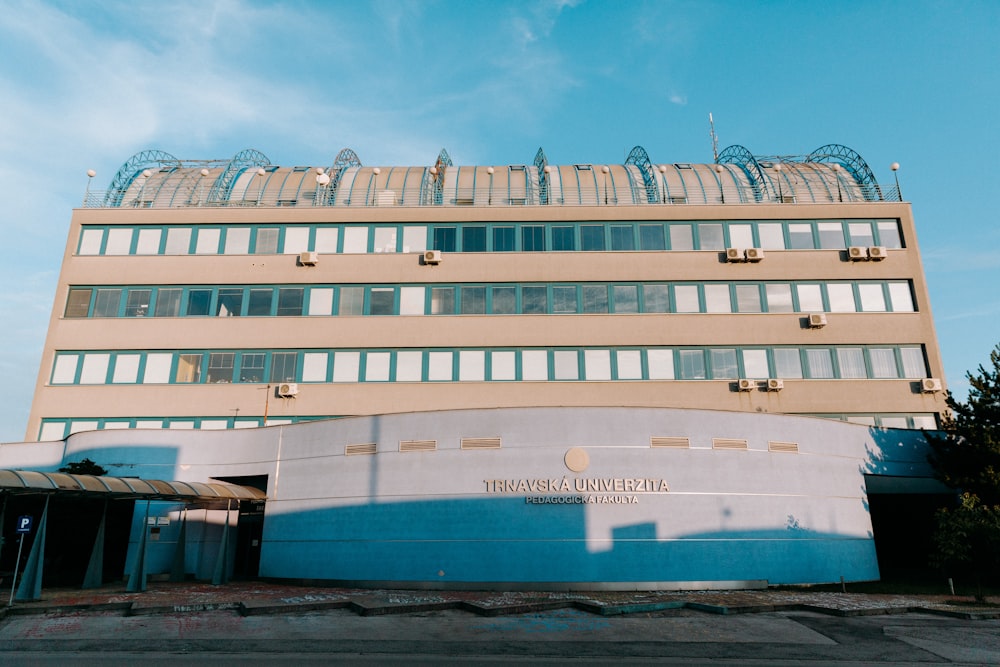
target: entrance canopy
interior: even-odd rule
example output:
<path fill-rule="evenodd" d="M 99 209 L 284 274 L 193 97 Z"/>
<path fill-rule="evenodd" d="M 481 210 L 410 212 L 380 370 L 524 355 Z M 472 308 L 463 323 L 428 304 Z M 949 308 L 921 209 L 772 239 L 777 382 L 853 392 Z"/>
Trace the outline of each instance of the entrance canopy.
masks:
<path fill-rule="evenodd" d="M 152 480 L 133 477 L 117 477 L 15 470 L 0 470 L 0 494 L 12 494 L 81 495 L 114 499 L 173 500 L 192 502 L 218 500 L 266 500 L 266 494 L 259 489 L 220 482 L 189 482 Z"/>

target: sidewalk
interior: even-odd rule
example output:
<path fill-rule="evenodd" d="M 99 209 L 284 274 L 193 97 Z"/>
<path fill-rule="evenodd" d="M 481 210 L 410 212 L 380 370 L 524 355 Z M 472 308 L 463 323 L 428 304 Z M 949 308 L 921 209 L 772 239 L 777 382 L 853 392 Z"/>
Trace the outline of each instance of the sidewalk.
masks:
<path fill-rule="evenodd" d="M 433 591 L 349 589 L 256 582 L 235 582 L 218 586 L 202 583 L 177 584 L 153 582 L 144 593 L 128 593 L 122 584 L 94 590 L 64 589 L 43 589 L 40 601 L 18 602 L 0 611 L 0 618 L 7 615 L 116 611 L 128 616 L 234 609 L 244 616 L 347 609 L 361 616 L 397 615 L 445 610 L 460 610 L 484 617 L 513 615 L 562 609 L 575 609 L 602 616 L 635 615 L 668 615 L 688 610 L 724 615 L 782 611 L 807 611 L 842 617 L 916 612 L 972 620 L 1000 618 L 1000 606 L 976 605 L 971 597 L 943 595 L 900 595 L 779 590 L 734 591 L 546 592 Z"/>

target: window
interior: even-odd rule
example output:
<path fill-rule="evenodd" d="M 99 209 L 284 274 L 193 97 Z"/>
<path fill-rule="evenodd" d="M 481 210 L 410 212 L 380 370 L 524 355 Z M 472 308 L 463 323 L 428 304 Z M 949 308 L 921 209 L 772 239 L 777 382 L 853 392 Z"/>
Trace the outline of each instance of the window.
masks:
<path fill-rule="evenodd" d="M 427 249 L 427 228 L 424 226 L 406 226 L 403 230 L 403 252 L 422 252 Z"/>
<path fill-rule="evenodd" d="M 705 356 L 703 350 L 683 350 L 679 351 L 680 372 L 681 379 L 706 379 Z"/>
<path fill-rule="evenodd" d="M 635 285 L 613 285 L 614 313 L 638 313 L 638 287 Z"/>
<path fill-rule="evenodd" d="M 739 377 L 737 366 L 736 349 L 711 349 L 710 355 L 713 379 L 734 379 Z"/>
<path fill-rule="evenodd" d="M 706 312 L 711 313 L 726 313 L 731 312 L 731 301 L 729 284 L 707 284 L 704 286 L 705 296 Z"/>
<path fill-rule="evenodd" d="M 250 228 L 230 228 L 226 230 L 226 236 L 224 248 L 224 253 L 228 255 L 235 254 L 249 254 L 250 236 Z"/>
<path fill-rule="evenodd" d="M 485 381 L 485 359 L 486 353 L 482 350 L 464 350 L 459 353 L 459 381 Z"/>
<path fill-rule="evenodd" d="M 877 226 L 879 237 L 879 242 L 882 247 L 898 249 L 902 247 L 901 238 L 897 221 L 894 220 L 890 221 L 878 221 Z"/>
<path fill-rule="evenodd" d="M 648 376 L 650 380 L 665 379 L 674 379 L 674 371 L 673 354 L 672 350 L 666 349 L 652 349 L 647 351 L 647 356 Z"/>
<path fill-rule="evenodd" d="M 233 381 L 233 376 L 235 353 L 210 353 L 209 358 L 209 364 L 207 378 L 207 383 L 229 383 Z"/>
<path fill-rule="evenodd" d="M 431 290 L 431 314 L 451 315 L 455 314 L 455 288 L 451 287 L 436 287 Z"/>
<path fill-rule="evenodd" d="M 201 374 L 202 354 L 180 354 L 178 357 L 177 367 L 174 377 L 174 382 L 179 383 L 196 383 L 200 382 Z"/>
<path fill-rule="evenodd" d="M 367 227 L 363 227 L 354 226 L 344 228 L 343 252 L 351 254 L 360 254 L 367 253 L 368 249 L 368 237 L 369 231 Z"/>
<path fill-rule="evenodd" d="M 122 289 L 97 289 L 93 317 L 118 317 L 119 309 L 122 293 Z"/>
<path fill-rule="evenodd" d="M 849 233 L 852 246 L 874 246 L 874 237 L 871 223 L 865 222 L 853 222 L 848 224 Z"/>
<path fill-rule="evenodd" d="M 486 226 L 465 226 L 462 233 L 463 237 L 462 252 L 484 252 L 487 250 L 486 235 Z"/>
<path fill-rule="evenodd" d="M 575 286 L 553 286 L 552 290 L 553 300 L 553 313 L 577 313 L 577 290 Z"/>
<path fill-rule="evenodd" d="M 364 294 L 364 287 L 341 287 L 339 293 L 339 308 L 338 313 L 342 316 L 357 316 L 363 314 Z"/>
<path fill-rule="evenodd" d="M 241 355 L 240 374 L 240 382 L 249 383 L 262 383 L 264 380 L 265 353 L 244 353 Z"/>
<path fill-rule="evenodd" d="M 645 251 L 666 250 L 663 224 L 655 225 L 639 225 L 640 244 L 640 248 Z"/>
<path fill-rule="evenodd" d="M 423 354 L 419 351 L 400 351 L 396 353 L 396 381 L 401 382 L 419 382 L 422 378 L 422 364 Z"/>
<path fill-rule="evenodd" d="M 837 283 L 829 283 L 827 286 L 827 293 L 830 306 L 830 312 L 856 312 L 853 287 L 851 284 Z"/>
<path fill-rule="evenodd" d="M 297 288 L 278 288 L 277 316 L 302 316 L 304 296 L 304 289 L 299 287 Z"/>
<path fill-rule="evenodd" d="M 387 352 L 367 352 L 365 356 L 365 381 L 389 381 L 391 353 Z"/>
<path fill-rule="evenodd" d="M 104 234 L 104 229 L 84 229 L 81 234 L 78 255 L 99 255 L 101 252 L 101 246 Z"/>
<path fill-rule="evenodd" d="M 766 350 L 760 349 L 742 351 L 744 373 L 743 377 L 750 378 L 766 378 L 770 376 Z M 799 377 L 795 375 L 781 377 Z"/>
<path fill-rule="evenodd" d="M 190 253 L 190 248 L 192 228 L 169 228 L 167 231 L 167 237 L 165 249 L 165 254 L 170 255 L 182 255 Z"/>
<path fill-rule="evenodd" d="M 582 285 L 583 299 L 583 312 L 588 313 L 609 313 L 609 308 L 608 285 Z"/>
<path fill-rule="evenodd" d="M 790 284 L 782 284 L 766 284 L 765 289 L 768 312 L 776 313 L 781 312 L 793 312 L 793 306 L 791 288 Z"/>
<path fill-rule="evenodd" d="M 762 309 L 759 286 L 755 284 L 750 285 L 736 285 L 737 311 L 743 313 L 757 313 L 762 312 Z"/>
<path fill-rule="evenodd" d="M 585 379 L 598 381 L 611 380 L 611 357 L 610 350 L 596 349 L 598 350 L 584 350 L 584 357 Z"/>
<path fill-rule="evenodd" d="M 543 381 L 548 380 L 548 353 L 544 350 L 525 350 L 521 352 L 522 369 L 521 373 L 523 381 Z"/>
<path fill-rule="evenodd" d="M 819 284 L 799 284 L 796 288 L 799 304 L 799 312 L 824 312 L 825 310 L 822 297 L 821 288 Z"/>
<path fill-rule="evenodd" d="M 604 225 L 583 225 L 580 227 L 581 241 L 581 250 L 586 251 L 601 251 L 605 250 L 605 246 Z"/>
<path fill-rule="evenodd" d="M 809 349 L 805 351 L 809 370 L 809 377 L 816 379 L 828 379 L 834 377 L 831 350 L 827 349 Z"/>
<path fill-rule="evenodd" d="M 579 380 L 579 367 L 578 352 L 575 350 L 557 350 L 553 352 L 554 370 L 554 380 Z"/>
<path fill-rule="evenodd" d="M 75 354 L 59 354 L 56 356 L 52 376 L 51 384 L 71 384 L 75 381 L 77 368 L 79 359 L 79 355 Z"/>
<path fill-rule="evenodd" d="M 298 254 L 309 249 L 309 240 L 310 228 L 301 226 L 295 227 L 289 227 L 285 228 L 285 235 L 283 247 L 284 254 Z"/>
<path fill-rule="evenodd" d="M 842 223 L 838 222 L 819 222 L 817 226 L 820 248 L 825 249 L 838 249 L 846 247 L 844 236 Z"/>
<path fill-rule="evenodd" d="M 775 348 L 773 351 L 776 375 L 780 378 L 803 378 L 800 353 L 798 349 L 794 348 Z"/>
<path fill-rule="evenodd" d="M 486 313 L 486 290 L 485 286 L 467 286 L 461 288 L 461 310 L 462 314 L 482 314 Z"/>
<path fill-rule="evenodd" d="M 557 251 L 571 251 L 575 250 L 575 229 L 571 226 L 555 226 L 551 228 L 552 238 L 552 250 Z"/>
<path fill-rule="evenodd" d="M 400 287 L 400 300 L 399 315 L 423 315 L 425 311 L 425 297 L 426 289 L 423 287 Z"/>
<path fill-rule="evenodd" d="M 788 224 L 789 249 L 814 249 L 814 244 L 811 224 L 805 223 L 801 224 Z"/>
<path fill-rule="evenodd" d="M 927 372 L 922 350 L 920 347 L 902 347 L 900 350 L 904 377 L 909 378 L 926 378 Z"/>
<path fill-rule="evenodd" d="M 126 300 L 125 317 L 143 317 L 149 314 L 149 307 L 152 291 L 149 289 L 132 289 L 128 291 Z"/>
<path fill-rule="evenodd" d="M 348 351 L 344 352 L 335 352 L 334 359 L 333 382 L 358 382 L 360 366 L 360 352 L 354 351 Z"/>
<path fill-rule="evenodd" d="M 278 248 L 279 230 L 276 228 L 259 228 L 256 235 L 255 254 L 277 254 Z"/>
<path fill-rule="evenodd" d="M 456 228 L 452 227 L 436 227 L 434 230 L 434 249 L 446 252 L 455 252 L 457 235 Z"/>
<path fill-rule="evenodd" d="M 909 283 L 905 282 L 889 282 L 888 287 L 892 309 L 895 312 L 912 312 L 915 310 Z"/>
<path fill-rule="evenodd" d="M 498 252 L 510 252 L 515 250 L 515 231 L 513 227 L 493 227 L 493 251 Z"/>
<path fill-rule="evenodd" d="M 680 313 L 695 313 L 700 312 L 699 290 L 697 285 L 674 285 L 674 300 L 675 312 Z"/>
<path fill-rule="evenodd" d="M 271 315 L 271 309 L 273 298 L 274 289 L 249 289 L 249 299 L 247 313 L 250 316 L 267 316 Z"/>
<path fill-rule="evenodd" d="M 547 312 L 547 307 L 546 286 L 524 286 L 522 289 L 522 313 L 527 314 L 543 314 Z"/>
<path fill-rule="evenodd" d="M 71 288 L 69 291 L 66 305 L 64 313 L 64 318 L 84 318 L 88 316 L 89 312 L 90 301 L 93 290 L 88 288 Z"/>
<path fill-rule="evenodd" d="M 643 297 L 644 311 L 648 313 L 665 313 L 669 312 L 669 290 L 668 285 L 662 284 L 647 284 L 643 286 Z"/>
<path fill-rule="evenodd" d="M 146 228 L 138 230 L 138 237 L 136 251 L 136 255 L 153 255 L 158 254 L 160 245 L 161 233 L 161 229 L 153 229 Z"/>
<path fill-rule="evenodd" d="M 491 288 L 492 300 L 492 313 L 497 314 L 514 314 L 517 312 L 516 307 L 516 287 L 512 286 L 496 286 Z"/>
<path fill-rule="evenodd" d="M 218 297 L 216 307 L 216 315 L 222 317 L 229 317 L 240 316 L 242 312 L 243 294 L 244 292 L 242 288 L 220 288 L 218 291 Z"/>
<path fill-rule="evenodd" d="M 867 378 L 867 372 L 864 360 L 863 352 L 861 348 L 837 348 L 836 352 L 841 378 Z"/>
<path fill-rule="evenodd" d="M 453 381 L 453 353 L 449 351 L 445 352 L 432 352 L 428 353 L 428 381 Z"/>
<path fill-rule="evenodd" d="M 313 353 L 308 352 L 303 354 L 302 382 L 325 382 L 327 379 L 327 371 L 329 354 L 325 352 Z"/>
<path fill-rule="evenodd" d="M 886 306 L 882 284 L 863 283 L 858 285 L 858 289 L 861 305 L 861 310 L 865 312 L 885 312 Z"/>
<path fill-rule="evenodd" d="M 743 248 L 756 247 L 753 239 L 752 230 L 752 226 L 748 224 L 729 224 L 728 228 L 730 241 L 729 242 L 729 247 Z"/>
<path fill-rule="evenodd" d="M 691 225 L 681 224 L 670 224 L 669 229 L 670 241 L 672 250 L 694 250 L 693 238 L 693 234 Z"/>
<path fill-rule="evenodd" d="M 758 236 L 760 241 L 760 247 L 766 250 L 768 249 L 781 250 L 785 249 L 783 230 L 781 223 L 762 223 L 757 225 Z"/>
<path fill-rule="evenodd" d="M 188 302 L 186 316 L 206 316 L 210 314 L 210 308 L 212 296 L 212 289 L 190 289 L 188 292 Z"/>
<path fill-rule="evenodd" d="M 615 251 L 630 251 L 635 249 L 633 225 L 612 225 L 610 229 L 611 239 L 611 249 Z"/>
<path fill-rule="evenodd" d="M 899 377 L 894 350 L 890 348 L 873 348 L 869 350 L 872 367 L 872 374 L 874 378 L 882 379 L 897 378 Z"/>
<path fill-rule="evenodd" d="M 110 228 L 108 231 L 105 251 L 105 255 L 128 255 L 130 251 L 133 231 L 132 228 Z"/>
<path fill-rule="evenodd" d="M 297 352 L 273 352 L 271 356 L 270 382 L 274 383 L 289 382 L 294 382 L 296 377 L 296 370 Z"/>
<path fill-rule="evenodd" d="M 497 381 L 511 381 L 516 379 L 516 353 L 513 351 L 493 351 L 490 353 L 491 365 L 491 379 Z"/>
<path fill-rule="evenodd" d="M 315 232 L 315 243 L 314 248 L 316 252 L 321 253 L 332 254 L 337 252 L 339 230 L 337 228 L 323 227 L 318 227 Z"/>
<path fill-rule="evenodd" d="M 217 228 L 202 228 L 197 231 L 196 249 L 195 250 L 196 254 L 218 254 L 221 235 L 221 230 Z"/>
<path fill-rule="evenodd" d="M 395 288 L 372 288 L 370 292 L 370 306 L 369 311 L 371 315 L 390 315 L 394 314 L 395 302 Z"/>
<path fill-rule="evenodd" d="M 157 290 L 156 299 L 156 304 L 154 312 L 154 316 L 159 317 L 177 317 L 180 313 L 180 306 L 182 290 L 178 288 L 171 288 L 167 289 L 161 288 Z"/>
<path fill-rule="evenodd" d="M 699 250 L 723 250 L 725 247 L 723 236 L 723 228 L 721 224 L 703 224 L 698 224 L 699 239 L 700 243 Z"/>
<path fill-rule="evenodd" d="M 374 234 L 374 252 L 379 253 L 395 253 L 397 250 L 397 227 L 376 227 Z"/>
<path fill-rule="evenodd" d="M 334 292 L 333 288 L 311 288 L 309 294 L 309 307 L 308 314 L 311 316 L 332 315 L 333 311 L 333 304 Z"/>
<path fill-rule="evenodd" d="M 521 229 L 522 233 L 522 251 L 526 252 L 535 251 L 545 251 L 544 227 L 540 225 L 523 225 Z"/>
<path fill-rule="evenodd" d="M 147 353 L 146 356 L 143 380 L 143 384 L 161 384 L 169 382 L 173 355 L 169 353 Z"/>
<path fill-rule="evenodd" d="M 637 350 L 618 350 L 616 353 L 617 375 L 618 379 L 623 380 L 638 380 L 642 379 L 641 351 Z"/>

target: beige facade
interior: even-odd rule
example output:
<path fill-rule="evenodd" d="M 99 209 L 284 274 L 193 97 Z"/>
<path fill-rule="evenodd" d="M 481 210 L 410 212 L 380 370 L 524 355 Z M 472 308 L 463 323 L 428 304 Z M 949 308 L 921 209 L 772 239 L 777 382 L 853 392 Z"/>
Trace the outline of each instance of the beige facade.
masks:
<path fill-rule="evenodd" d="M 297 199 L 283 199 L 277 182 L 314 179 L 313 168 L 244 169 L 225 202 L 208 200 L 206 181 L 220 182 L 225 170 L 178 162 L 175 169 L 135 175 L 123 189 L 125 196 L 74 210 L 25 439 L 58 439 L 77 430 L 121 428 L 238 428 L 310 418 L 491 407 L 562 406 L 669 407 L 827 416 L 876 425 L 930 427 L 945 408 L 944 395 L 922 380 L 944 377 L 911 210 L 906 202 L 851 196 L 860 186 L 843 170 L 811 164 L 808 183 L 793 161 L 781 174 L 757 198 L 748 196 L 753 179 L 729 163 L 732 182 L 700 198 L 671 196 L 671 175 L 652 168 L 657 197 L 634 188 L 636 166 L 614 166 L 604 176 L 617 175 L 609 198 L 599 164 L 529 171 L 524 203 L 510 185 L 511 166 L 494 166 L 483 203 L 485 167 L 446 169 L 460 177 L 434 201 L 403 182 L 406 175 L 434 195 L 432 169 L 349 167 L 329 186 L 317 181 Z M 272 301 L 304 295 L 299 314 L 284 315 L 268 300 L 270 314 L 251 316 L 249 301 L 271 290 Z M 726 261 L 726 248 L 747 233 L 764 249 L 762 261 Z M 858 247 L 886 247 L 884 259 L 853 261 L 852 232 L 867 225 L 874 237 Z M 515 314 L 492 313 L 498 286 L 513 287 Z M 569 177 L 584 171 L 594 175 L 576 203 L 567 201 Z M 705 249 L 673 248 L 673 227 L 688 227 Z M 306 266 L 298 253 L 319 248 L 318 228 L 338 239 Z M 464 251 L 464 229 L 482 227 L 486 250 Z M 424 250 L 447 244 L 450 227 L 459 241 L 434 264 L 425 261 Z M 542 227 L 544 251 L 526 251 L 527 227 Z M 362 203 L 343 194 L 349 171 L 354 184 L 368 182 Z M 364 252 L 349 252 L 348 229 L 366 229 Z M 362 288 L 361 313 L 345 310 L 347 287 Z M 526 286 L 545 290 L 544 312 L 532 312 Z M 171 249 L 168 234 L 190 228 L 187 251 Z M 241 288 L 235 313 L 221 306 L 226 288 Z M 603 234 L 603 250 L 583 250 L 583 233 Z M 510 227 L 515 248 L 500 251 L 496 229 Z M 790 247 L 808 224 L 816 248 Z M 761 243 L 765 229 L 782 235 L 784 249 Z M 844 237 L 837 248 L 823 234 L 839 224 Z M 723 245 L 706 239 L 714 223 L 722 223 Z M 698 312 L 681 312 L 683 295 L 698 299 Z M 808 315 L 826 312 L 826 326 L 810 328 Z M 854 310 L 835 304 L 834 293 L 855 298 Z M 286 374 L 275 374 L 277 355 L 285 353 Z M 696 165 L 695 174 L 720 173 L 715 165 Z M 177 312 L 155 309 L 177 295 Z M 67 311 L 73 289 L 82 311 Z M 259 375 L 244 372 L 263 354 Z M 767 391 L 767 379 L 781 380 L 782 388 Z M 277 243 L 260 252 L 272 229 Z M 899 243 L 893 242 L 889 223 L 897 224 Z M 158 198 L 142 197 L 157 182 Z M 204 296 L 207 312 L 190 306 Z M 754 380 L 749 390 L 739 388 L 741 378 Z M 390 314 L 376 314 L 378 297 Z M 509 185 L 495 187 L 501 171 Z M 824 307 L 810 307 L 815 293 Z M 880 229 L 891 242 L 879 244 Z"/>

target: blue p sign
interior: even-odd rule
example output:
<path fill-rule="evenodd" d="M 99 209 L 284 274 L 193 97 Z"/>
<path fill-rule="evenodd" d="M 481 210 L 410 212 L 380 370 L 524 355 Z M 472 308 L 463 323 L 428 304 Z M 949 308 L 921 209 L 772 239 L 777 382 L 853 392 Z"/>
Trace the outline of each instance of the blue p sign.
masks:
<path fill-rule="evenodd" d="M 21 516 L 17 519 L 16 533 L 23 534 L 30 533 L 33 521 L 33 517 L 29 515 Z"/>

